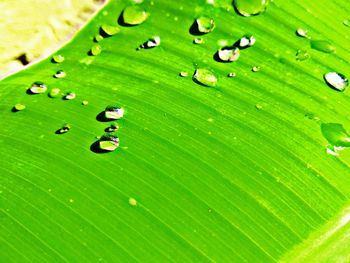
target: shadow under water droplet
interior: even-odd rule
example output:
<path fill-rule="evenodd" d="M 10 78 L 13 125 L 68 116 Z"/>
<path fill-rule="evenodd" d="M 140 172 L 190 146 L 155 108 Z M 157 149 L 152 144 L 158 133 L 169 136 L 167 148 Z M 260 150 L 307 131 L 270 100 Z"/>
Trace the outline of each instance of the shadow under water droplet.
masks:
<path fill-rule="evenodd" d="M 111 120 L 105 117 L 105 111 L 100 112 L 96 117 L 96 120 L 100 122 L 110 122 Z"/>
<path fill-rule="evenodd" d="M 198 29 L 198 25 L 196 21 L 197 20 L 195 20 L 189 29 L 189 33 L 192 35 L 197 36 L 201 36 L 205 34 L 205 33 L 199 31 Z"/>
<path fill-rule="evenodd" d="M 36 95 L 36 93 L 33 93 L 30 89 L 29 87 L 26 91 L 26 94 L 31 95 Z"/>
<path fill-rule="evenodd" d="M 108 153 L 111 151 L 104 150 L 99 147 L 99 142 L 98 140 L 96 141 L 95 142 L 91 144 L 90 149 L 93 152 L 99 154 Z"/>
<path fill-rule="evenodd" d="M 132 25 L 125 23 L 123 16 L 124 11 L 122 11 L 118 18 L 118 21 L 117 21 L 120 26 L 127 27 L 133 27 L 137 25 Z"/>

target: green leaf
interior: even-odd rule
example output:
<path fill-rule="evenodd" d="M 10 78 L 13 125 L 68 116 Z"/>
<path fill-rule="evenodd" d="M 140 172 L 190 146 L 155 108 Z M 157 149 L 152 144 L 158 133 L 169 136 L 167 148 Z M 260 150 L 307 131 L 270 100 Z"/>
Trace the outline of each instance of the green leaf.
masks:
<path fill-rule="evenodd" d="M 341 93 L 327 86 L 322 76 L 328 72 L 338 72 L 350 77 L 349 27 L 342 24 L 350 12 L 350 4 L 345 1 L 289 1 L 275 0 L 268 5 L 266 11 L 256 16 L 244 17 L 236 13 L 230 1 L 166 1 L 145 2 L 141 8 L 151 14 L 141 25 L 127 26 L 117 19 L 130 2 L 119 0 L 110 2 L 65 46 L 57 52 L 66 58 L 60 63 L 52 63 L 50 57 L 0 82 L 0 107 L 1 117 L 0 146 L 1 225 L 2 231 L 1 258 L 6 262 L 210 262 L 274 262 L 282 259 L 288 262 L 296 258 L 309 262 L 333 262 L 338 259 L 335 252 L 338 247 L 345 259 L 349 252 L 341 233 L 348 233 L 347 223 L 339 233 L 336 222 L 349 215 L 346 208 L 350 197 L 350 151 L 346 148 L 335 156 L 326 153 L 328 142 L 321 132 L 321 123 L 335 124 L 344 131 L 350 131 L 348 111 L 349 97 L 347 91 Z M 99 139 L 114 123 L 105 118 L 104 111 L 108 105 L 117 105 L 125 110 L 123 118 L 117 121 L 118 149 L 109 152 L 99 150 Z M 229 63 L 216 62 L 214 54 L 223 46 L 231 45 L 247 34 L 256 38 L 254 46 L 241 50 L 239 60 Z M 216 29 L 202 36 L 204 43 L 197 45 L 192 42 L 198 36 L 190 29 L 196 18 L 203 16 L 213 19 Z M 325 53 L 310 47 L 310 39 L 296 36 L 297 28 L 306 29 L 311 39 L 323 40 L 335 47 L 336 53 Z M 206 69 L 218 78 L 216 87 L 203 87 L 191 78 L 196 69 Z M 102 52 L 93 56 L 89 51 L 96 46 L 94 39 L 103 25 L 118 26 L 121 32 L 98 41 Z M 44 94 L 26 94 L 33 82 L 42 82 L 49 88 Z M 297 61 L 298 50 L 307 51 L 311 58 Z M 322 233 L 336 233 L 328 243 L 321 239 Z M 67 73 L 63 79 L 52 77 L 59 69 Z M 25 110 L 13 112 L 12 108 L 19 103 L 26 106 Z M 56 98 L 65 94 L 76 94 L 75 98 L 68 100 Z M 64 127 L 70 127 L 66 133 L 56 132 Z"/>

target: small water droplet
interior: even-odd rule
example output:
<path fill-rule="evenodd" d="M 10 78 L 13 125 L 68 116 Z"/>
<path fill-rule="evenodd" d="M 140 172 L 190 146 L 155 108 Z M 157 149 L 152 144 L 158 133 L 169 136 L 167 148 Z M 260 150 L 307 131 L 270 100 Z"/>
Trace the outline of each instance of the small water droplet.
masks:
<path fill-rule="evenodd" d="M 258 15 L 262 13 L 266 10 L 267 5 L 269 4 L 269 0 L 234 0 L 233 3 L 235 9 L 240 15 L 245 16 L 251 16 Z"/>
<path fill-rule="evenodd" d="M 343 22 L 343 25 L 350 27 L 350 20 L 346 19 L 348 20 L 344 20 Z"/>
<path fill-rule="evenodd" d="M 99 55 L 101 53 L 102 49 L 102 48 L 99 44 L 95 44 L 91 47 L 90 52 L 90 54 L 94 56 Z"/>
<path fill-rule="evenodd" d="M 108 119 L 119 119 L 123 118 L 124 114 L 124 109 L 116 106 L 107 106 L 105 110 L 105 117 Z"/>
<path fill-rule="evenodd" d="M 151 38 L 139 46 L 137 50 L 142 49 L 148 49 L 153 48 L 160 45 L 160 37 L 158 36 L 154 36 L 156 37 Z"/>
<path fill-rule="evenodd" d="M 235 72 L 231 72 L 227 74 L 228 75 L 226 76 L 231 78 L 232 77 L 236 77 L 236 73 Z"/>
<path fill-rule="evenodd" d="M 25 105 L 21 103 L 18 103 L 14 105 L 13 110 L 15 112 L 24 110 L 26 107 Z"/>
<path fill-rule="evenodd" d="M 350 147 L 350 137 L 349 135 L 341 124 L 337 123 L 322 123 L 321 126 L 321 130 L 323 135 L 332 146 L 341 147 Z"/>
<path fill-rule="evenodd" d="M 42 82 L 34 82 L 30 88 L 29 89 L 30 93 L 34 94 L 38 94 L 46 92 L 47 88 L 47 86 Z"/>
<path fill-rule="evenodd" d="M 247 48 L 253 46 L 256 42 L 256 38 L 252 35 L 245 35 L 239 39 L 235 44 L 235 46 L 239 47 L 241 49 Z"/>
<path fill-rule="evenodd" d="M 205 42 L 203 38 L 195 38 L 193 41 L 194 44 L 198 44 L 199 45 L 204 43 Z"/>
<path fill-rule="evenodd" d="M 116 135 L 109 133 L 105 133 L 99 140 L 99 148 L 104 151 L 113 151 L 119 147 L 119 139 Z"/>
<path fill-rule="evenodd" d="M 100 34 L 96 34 L 98 35 L 95 35 L 94 40 L 95 42 L 99 42 L 103 40 L 104 39 L 103 36 L 100 35 Z"/>
<path fill-rule="evenodd" d="M 125 8 L 122 13 L 123 22 L 128 25 L 138 25 L 146 21 L 150 14 L 145 10 L 141 7 L 136 5 L 132 5 Z"/>
<path fill-rule="evenodd" d="M 196 32 L 194 32 L 192 33 L 199 34 L 205 34 L 209 33 L 213 31 L 215 27 L 215 23 L 213 19 L 205 16 L 201 16 L 197 18 L 194 23 L 196 24 Z"/>
<path fill-rule="evenodd" d="M 324 75 L 324 79 L 328 85 L 329 86 L 334 89 L 341 92 L 345 91 L 345 90 L 348 85 L 348 80 L 343 74 L 335 72 L 329 72 L 325 74 Z"/>
<path fill-rule="evenodd" d="M 303 50 L 299 50 L 301 49 L 297 50 L 296 56 L 296 60 L 298 61 L 302 61 L 306 60 L 310 58 L 310 55 L 307 51 Z"/>
<path fill-rule="evenodd" d="M 55 79 L 56 78 L 62 78 L 66 77 L 66 73 L 62 70 L 60 70 L 58 71 L 54 74 Z"/>
<path fill-rule="evenodd" d="M 302 28 L 298 28 L 296 31 L 296 35 L 300 37 L 306 38 L 310 38 L 308 35 L 308 31 Z"/>
<path fill-rule="evenodd" d="M 109 132 L 114 132 L 118 130 L 119 128 L 119 127 L 117 123 L 113 123 L 108 127 L 107 126 L 106 131 Z"/>
<path fill-rule="evenodd" d="M 309 112 L 310 113 L 306 113 L 305 116 L 306 117 L 311 120 L 315 120 L 316 122 L 320 121 L 320 119 L 315 113 Z"/>
<path fill-rule="evenodd" d="M 213 72 L 207 69 L 199 68 L 200 69 L 196 69 L 193 75 L 193 80 L 197 83 L 205 86 L 212 87 L 216 86 L 218 81 L 217 77 L 215 76 Z"/>
<path fill-rule="evenodd" d="M 189 73 L 185 71 L 183 71 L 179 73 L 179 76 L 184 77 L 188 77 L 189 75 Z"/>
<path fill-rule="evenodd" d="M 107 24 L 103 24 L 101 27 L 101 31 L 107 35 L 110 36 L 114 35 L 120 32 L 120 28 L 118 26 Z"/>
<path fill-rule="evenodd" d="M 336 48 L 328 41 L 324 40 L 311 40 L 310 42 L 311 48 L 325 53 L 334 53 L 336 52 Z"/>
<path fill-rule="evenodd" d="M 48 96 L 52 98 L 55 98 L 61 95 L 61 90 L 58 88 L 52 88 L 49 93 Z"/>
<path fill-rule="evenodd" d="M 52 61 L 56 63 L 60 63 L 64 61 L 64 59 L 65 59 L 63 55 L 57 54 L 58 55 L 54 55 L 52 59 Z"/>
<path fill-rule="evenodd" d="M 258 102 L 255 106 L 256 109 L 259 110 L 263 109 L 263 105 L 259 103 Z"/>
<path fill-rule="evenodd" d="M 255 66 L 252 68 L 252 72 L 257 72 L 261 70 L 261 67 L 259 66 Z"/>
<path fill-rule="evenodd" d="M 134 198 L 130 197 L 128 201 L 128 203 L 132 206 L 136 206 L 137 204 L 137 200 Z"/>
<path fill-rule="evenodd" d="M 72 92 L 68 92 L 64 97 L 65 100 L 72 100 L 76 98 L 76 93 Z"/>
<path fill-rule="evenodd" d="M 62 134 L 66 133 L 71 129 L 70 125 L 66 123 L 67 124 L 64 124 L 61 128 L 56 131 L 56 134 Z"/>
<path fill-rule="evenodd" d="M 218 57 L 221 61 L 228 62 L 237 61 L 240 55 L 240 51 L 238 48 L 230 47 L 223 47 L 217 51 Z"/>
<path fill-rule="evenodd" d="M 85 101 L 82 101 L 82 105 L 86 106 L 86 104 L 87 106 L 89 102 L 87 100 L 83 100 Z"/>

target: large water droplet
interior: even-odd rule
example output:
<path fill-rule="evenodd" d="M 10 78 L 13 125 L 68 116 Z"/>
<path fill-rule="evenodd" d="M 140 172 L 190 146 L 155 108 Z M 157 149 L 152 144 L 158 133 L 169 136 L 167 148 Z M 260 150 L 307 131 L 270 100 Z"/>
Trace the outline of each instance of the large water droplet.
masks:
<path fill-rule="evenodd" d="M 124 114 L 124 109 L 120 107 L 116 106 L 107 106 L 105 110 L 105 117 L 108 119 L 119 119 L 123 118 Z"/>
<path fill-rule="evenodd" d="M 124 9 L 122 13 L 123 22 L 128 25 L 138 25 L 144 22 L 149 17 L 149 13 L 145 11 L 142 7 L 135 5 L 131 6 L 129 6 Z"/>
<path fill-rule="evenodd" d="M 200 69 L 196 69 L 193 76 L 193 80 L 197 83 L 205 86 L 212 87 L 216 86 L 218 81 L 217 77 L 215 76 L 213 72 L 207 69 L 199 68 Z"/>
<path fill-rule="evenodd" d="M 322 123 L 321 126 L 321 130 L 323 135 L 332 146 L 341 147 L 350 147 L 350 136 L 346 131 L 343 126 L 343 125 L 336 123 Z"/>
<path fill-rule="evenodd" d="M 192 27 L 191 26 L 192 32 L 190 33 L 199 34 L 204 34 L 209 33 L 213 31 L 215 27 L 215 23 L 213 19 L 205 16 L 199 16 L 195 21 Z"/>
<path fill-rule="evenodd" d="M 233 3 L 235 9 L 240 15 L 245 16 L 250 16 L 257 15 L 265 11 L 268 4 L 269 4 L 269 0 L 234 0 Z"/>
<path fill-rule="evenodd" d="M 333 53 L 337 50 L 336 49 L 329 41 L 323 40 L 311 40 L 310 42 L 311 48 L 325 53 Z"/>
<path fill-rule="evenodd" d="M 120 32 L 120 28 L 118 26 L 107 24 L 103 24 L 101 27 L 101 31 L 108 36 L 111 36 L 116 34 Z M 98 40 L 97 42 L 99 42 Z"/>
<path fill-rule="evenodd" d="M 38 94 L 46 92 L 47 88 L 47 86 L 42 82 L 34 82 L 30 88 L 29 87 L 29 92 L 32 94 Z"/>
<path fill-rule="evenodd" d="M 113 151 L 119 147 L 119 139 L 116 135 L 109 133 L 108 133 L 104 135 L 99 139 L 99 148 L 104 151 Z"/>
<path fill-rule="evenodd" d="M 325 74 L 324 75 L 324 79 L 328 85 L 329 86 L 334 89 L 338 91 L 344 91 L 348 85 L 348 80 L 343 74 L 335 72 L 329 72 Z"/>
<path fill-rule="evenodd" d="M 230 47 L 223 47 L 217 51 L 217 55 L 220 60 L 226 62 L 228 62 L 237 61 L 240 55 L 240 51 L 238 48 Z"/>

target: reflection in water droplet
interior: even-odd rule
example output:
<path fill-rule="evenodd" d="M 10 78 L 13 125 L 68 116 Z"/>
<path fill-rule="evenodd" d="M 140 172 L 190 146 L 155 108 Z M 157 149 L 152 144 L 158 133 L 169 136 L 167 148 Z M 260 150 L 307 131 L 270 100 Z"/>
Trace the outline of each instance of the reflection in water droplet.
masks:
<path fill-rule="evenodd" d="M 123 118 L 124 114 L 124 109 L 116 106 L 107 106 L 105 110 L 105 117 L 108 119 L 119 119 Z"/>
<path fill-rule="evenodd" d="M 325 53 L 334 53 L 336 52 L 336 48 L 328 41 L 324 40 L 311 40 L 310 42 L 311 48 Z"/>
<path fill-rule="evenodd" d="M 203 68 L 201 69 L 196 69 L 193 76 L 193 80 L 197 83 L 204 85 L 204 86 L 213 87 L 217 85 L 218 80 L 214 73 L 207 69 L 203 69 Z"/>
<path fill-rule="evenodd" d="M 131 5 L 133 6 L 129 6 L 124 9 L 122 14 L 123 20 L 124 23 L 128 25 L 138 25 L 146 21 L 146 20 L 149 16 L 149 13 L 145 11 L 142 7 L 135 5 Z"/>
<path fill-rule="evenodd" d="M 48 96 L 52 98 L 53 98 L 57 97 L 61 95 L 61 90 L 58 88 L 52 88 L 49 93 Z"/>
<path fill-rule="evenodd" d="M 26 107 L 24 104 L 18 103 L 14 105 L 13 110 L 15 112 L 24 110 Z"/>
<path fill-rule="evenodd" d="M 52 61 L 56 63 L 60 63 L 64 61 L 65 58 L 63 58 L 65 57 L 59 54 L 55 55 L 54 55 L 52 59 Z"/>
<path fill-rule="evenodd" d="M 185 71 L 183 71 L 179 73 L 179 76 L 184 77 L 188 77 L 189 73 Z"/>
<path fill-rule="evenodd" d="M 300 28 L 299 27 L 296 31 L 296 35 L 300 37 L 306 38 L 310 38 L 308 35 L 308 31 L 304 29 Z"/>
<path fill-rule="evenodd" d="M 220 60 L 226 62 L 228 62 L 237 61 L 240 55 L 240 51 L 238 48 L 230 47 L 224 47 L 220 49 L 219 49 L 217 53 Z"/>
<path fill-rule="evenodd" d="M 249 16 L 258 15 L 265 11 L 268 4 L 269 4 L 269 0 L 234 0 L 233 3 L 235 9 L 240 15 L 245 16 Z"/>
<path fill-rule="evenodd" d="M 65 100 L 72 100 L 76 98 L 76 94 L 73 92 L 68 92 L 64 97 Z"/>
<path fill-rule="evenodd" d="M 335 72 L 329 72 L 325 74 L 324 75 L 324 79 L 329 86 L 335 90 L 343 92 L 346 88 L 348 85 L 348 80 L 343 74 Z"/>
<path fill-rule="evenodd" d="M 100 54 L 102 50 L 101 46 L 99 44 L 95 44 L 91 47 L 90 51 L 91 55 L 95 56 Z"/>
<path fill-rule="evenodd" d="M 256 38 L 252 35 L 245 35 L 236 42 L 235 46 L 237 46 L 241 49 L 247 48 L 253 46 L 255 44 L 256 40 Z"/>
<path fill-rule="evenodd" d="M 332 146 L 341 147 L 350 147 L 350 137 L 349 135 L 344 128 L 343 125 L 336 123 L 322 123 L 321 126 L 321 130 L 323 135 Z"/>
<path fill-rule="evenodd" d="M 116 34 L 120 32 L 120 28 L 118 26 L 107 24 L 103 24 L 101 27 L 102 33 L 103 31 L 106 35 L 111 36 Z"/>
<path fill-rule="evenodd" d="M 99 148 L 104 151 L 113 151 L 119 147 L 119 139 L 116 135 L 109 133 L 105 133 L 99 140 Z"/>
<path fill-rule="evenodd" d="M 46 92 L 47 88 L 47 86 L 42 82 L 34 82 L 30 88 L 29 87 L 29 91 L 33 94 L 37 94 Z"/>
<path fill-rule="evenodd" d="M 66 73 L 62 70 L 60 70 L 58 71 L 54 74 L 55 79 L 56 78 L 62 78 L 66 77 Z"/>
<path fill-rule="evenodd" d="M 299 49 L 296 54 L 296 60 L 298 61 L 302 61 L 306 60 L 310 58 L 310 54 L 306 51 L 305 50 L 301 50 Z"/>
<path fill-rule="evenodd" d="M 213 19 L 205 16 L 199 16 L 195 21 L 197 25 L 197 28 L 198 32 L 204 34 L 209 33 L 213 31 L 215 27 L 215 23 Z"/>
<path fill-rule="evenodd" d="M 195 38 L 193 41 L 194 44 L 203 44 L 205 42 L 203 38 Z"/>
<path fill-rule="evenodd" d="M 68 132 L 71 128 L 69 124 L 65 124 L 57 131 L 55 132 L 58 134 L 63 134 Z"/>

